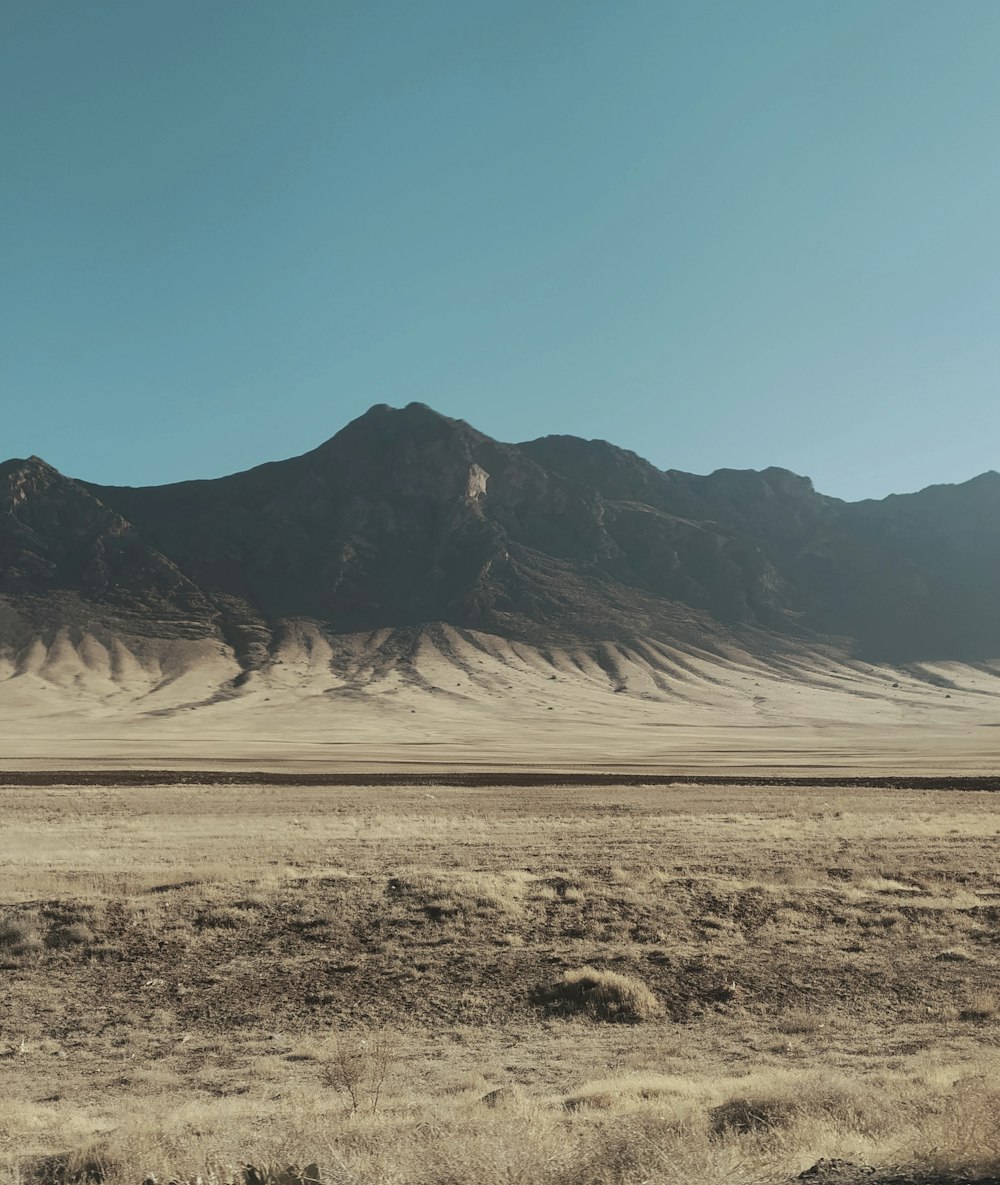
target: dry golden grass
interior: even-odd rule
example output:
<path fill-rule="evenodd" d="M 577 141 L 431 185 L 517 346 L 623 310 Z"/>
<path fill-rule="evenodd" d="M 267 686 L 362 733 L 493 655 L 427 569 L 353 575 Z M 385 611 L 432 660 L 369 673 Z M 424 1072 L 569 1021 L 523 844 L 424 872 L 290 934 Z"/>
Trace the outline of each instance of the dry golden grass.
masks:
<path fill-rule="evenodd" d="M 231 1176 L 240 1164 L 321 1163 L 329 1181 L 397 1185 L 562 1185 L 789 1180 L 822 1156 L 948 1172 L 997 1172 L 1000 1160 L 999 870 L 996 859 L 1000 801 L 987 794 L 693 788 L 511 791 L 400 788 L 377 790 L 179 787 L 90 791 L 16 788 L 4 792 L 0 878 L 0 1163 L 13 1167 L 33 1156 L 92 1150 L 121 1185 L 157 1177 Z M 610 1014 L 641 1024 L 600 1024 Z"/>
<path fill-rule="evenodd" d="M 650 1020 L 662 1012 L 657 998 L 644 983 L 632 977 L 588 967 L 566 972 L 553 982 L 540 985 L 533 994 L 533 998 L 551 1015 L 562 1016 L 584 1015 L 597 1020 L 632 1024 Z"/>

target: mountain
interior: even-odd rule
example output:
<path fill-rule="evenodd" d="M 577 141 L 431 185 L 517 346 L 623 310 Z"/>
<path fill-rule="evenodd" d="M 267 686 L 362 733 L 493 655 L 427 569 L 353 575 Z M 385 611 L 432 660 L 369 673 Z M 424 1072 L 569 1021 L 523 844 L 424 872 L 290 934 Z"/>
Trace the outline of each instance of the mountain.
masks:
<path fill-rule="evenodd" d="M 866 661 L 985 660 L 1000 657 L 1000 475 L 990 472 L 963 484 L 852 504 L 817 493 L 809 480 L 782 469 L 714 472 L 706 477 L 664 470 L 606 442 L 556 435 L 516 445 L 502 443 L 418 403 L 399 410 L 377 405 L 313 452 L 219 479 L 140 488 L 102 486 L 65 477 L 37 458 L 0 464 L 0 647 L 19 655 L 33 640 L 89 634 L 104 648 L 125 637 L 133 651 L 166 639 L 233 653 L 244 673 L 264 669 L 293 634 L 335 639 L 378 630 L 412 631 L 435 622 L 538 647 L 651 639 L 710 652 L 737 644 L 761 652 L 827 645 Z"/>
<path fill-rule="evenodd" d="M 37 457 L 0 464 L 0 605 L 4 612 L 2 641 L 10 641 L 11 621 L 21 616 L 27 628 L 43 632 L 62 624 L 86 627 L 99 622 L 132 633 L 169 637 L 196 637 L 212 630 L 217 613 L 211 602 L 173 562 L 150 546 L 128 521 L 103 502 L 82 483 L 65 477 Z"/>

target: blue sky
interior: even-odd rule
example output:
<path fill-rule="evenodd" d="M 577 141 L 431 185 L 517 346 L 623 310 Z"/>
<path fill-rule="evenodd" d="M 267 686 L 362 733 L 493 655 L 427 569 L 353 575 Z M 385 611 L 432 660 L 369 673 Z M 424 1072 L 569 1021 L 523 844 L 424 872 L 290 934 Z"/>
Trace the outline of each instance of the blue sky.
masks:
<path fill-rule="evenodd" d="M 3 457 L 37 453 L 66 472 L 100 482 L 139 484 L 221 474 L 313 448 L 373 403 L 422 401 L 508 441 L 558 432 L 611 439 L 663 466 L 698 471 L 779 464 L 811 476 L 820 490 L 848 498 L 881 496 L 1000 467 L 1000 5 L 994 0 L 725 0 L 508 1 L 420 0 L 3 0 L 0 4 L 0 398 Z"/>

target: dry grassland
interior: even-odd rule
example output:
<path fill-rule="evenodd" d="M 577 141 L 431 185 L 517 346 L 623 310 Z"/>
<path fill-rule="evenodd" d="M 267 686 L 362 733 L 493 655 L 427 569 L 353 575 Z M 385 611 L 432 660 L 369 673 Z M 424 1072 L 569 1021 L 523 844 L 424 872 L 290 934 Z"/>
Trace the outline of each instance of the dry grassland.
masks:
<path fill-rule="evenodd" d="M 986 793 L 717 788 L 461 790 L 404 786 L 380 790 L 210 786 L 127 789 L 5 788 L 0 822 L 0 1165 L 29 1180 L 33 1156 L 97 1156 L 109 1182 L 232 1178 L 242 1164 L 320 1163 L 327 1181 L 401 1185 L 597 1185 L 789 1180 L 823 1156 L 876 1166 L 884 1180 L 896 1172 L 1000 1175 L 1000 798 Z"/>

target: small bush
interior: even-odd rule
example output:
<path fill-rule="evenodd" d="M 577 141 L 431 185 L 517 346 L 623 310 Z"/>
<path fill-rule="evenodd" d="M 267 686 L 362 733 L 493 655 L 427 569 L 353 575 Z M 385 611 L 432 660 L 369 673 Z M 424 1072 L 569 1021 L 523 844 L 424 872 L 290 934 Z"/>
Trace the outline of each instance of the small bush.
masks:
<path fill-rule="evenodd" d="M 948 948 L 935 955 L 935 959 L 939 961 L 958 962 L 975 962 L 975 956 L 962 948 Z"/>
<path fill-rule="evenodd" d="M 85 1148 L 77 1151 L 30 1158 L 22 1161 L 18 1167 L 18 1176 L 23 1185 L 100 1185 L 120 1167 L 115 1161 L 110 1160 L 101 1148 Z"/>
<path fill-rule="evenodd" d="M 542 985 L 534 992 L 534 1000 L 553 1015 L 586 1015 L 601 1021 L 633 1024 L 648 1020 L 660 1014 L 662 1010 L 653 992 L 642 981 L 620 974 L 585 967 L 579 970 L 568 972 L 553 984 Z"/>
<path fill-rule="evenodd" d="M 35 952 L 42 948 L 42 941 L 39 935 L 35 918 L 28 916 L 15 917 L 0 919 L 0 954 L 17 957 Z"/>
<path fill-rule="evenodd" d="M 982 991 L 978 991 L 971 994 L 965 1007 L 959 1012 L 960 1020 L 980 1022 L 988 1021 L 996 1016 L 1000 1010 L 1000 999 L 993 993 Z"/>
<path fill-rule="evenodd" d="M 377 1110 L 387 1076 L 398 1057 L 397 1044 L 385 1030 L 372 1032 L 356 1032 L 348 1034 L 338 1034 L 335 1038 L 332 1052 L 322 1060 L 321 1077 L 323 1084 L 343 1095 L 350 1113 L 356 1113 L 364 1108 L 374 1114 Z"/>
<path fill-rule="evenodd" d="M 72 923 L 54 927 L 46 937 L 46 945 L 52 948 L 61 949 L 84 945 L 91 945 L 94 941 L 94 935 L 90 928 L 84 923 Z"/>
<path fill-rule="evenodd" d="M 728 1133 L 747 1134 L 773 1131 L 789 1125 L 800 1109 L 793 1099 L 778 1097 L 736 1097 L 712 1109 L 710 1113 L 713 1134 L 720 1136 Z"/>
<path fill-rule="evenodd" d="M 824 1024 L 815 1014 L 803 1009 L 790 1009 L 778 1018 L 774 1026 L 777 1031 L 786 1035 L 801 1035 L 812 1034 L 824 1029 Z"/>
<path fill-rule="evenodd" d="M 588 1083 L 563 1099 L 563 1106 L 567 1111 L 586 1110 L 602 1111 L 634 1108 L 643 1103 L 654 1102 L 662 1112 L 668 1104 L 673 1112 L 680 1107 L 693 1107 L 691 1086 L 688 1080 L 652 1075 L 632 1075 L 619 1078 Z"/>
<path fill-rule="evenodd" d="M 244 1185 L 322 1185 L 322 1175 L 318 1164 L 313 1163 L 303 1167 L 294 1164 L 283 1168 L 274 1166 L 255 1166 L 248 1163 L 244 1168 L 242 1174 Z"/>
<path fill-rule="evenodd" d="M 257 910 L 234 906 L 221 906 L 200 911 L 195 920 L 196 929 L 227 929 L 232 930 L 245 928 L 255 923 L 258 919 Z"/>

